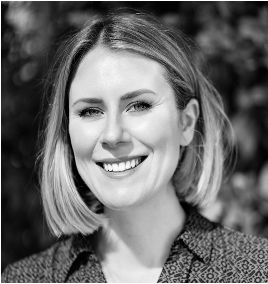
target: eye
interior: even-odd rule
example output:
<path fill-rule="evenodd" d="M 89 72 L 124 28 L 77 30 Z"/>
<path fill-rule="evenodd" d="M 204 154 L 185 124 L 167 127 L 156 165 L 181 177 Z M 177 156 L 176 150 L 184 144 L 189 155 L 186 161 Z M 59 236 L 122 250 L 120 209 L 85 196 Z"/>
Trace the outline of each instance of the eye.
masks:
<path fill-rule="evenodd" d="M 78 115 L 81 117 L 95 117 L 103 114 L 103 113 L 100 109 L 94 108 L 88 108 L 84 109 L 78 112 Z"/>
<path fill-rule="evenodd" d="M 152 104 L 151 104 L 147 102 L 141 101 L 137 101 L 133 103 L 132 103 L 130 107 L 129 106 L 128 111 L 135 112 L 140 112 L 147 111 L 152 108 Z"/>

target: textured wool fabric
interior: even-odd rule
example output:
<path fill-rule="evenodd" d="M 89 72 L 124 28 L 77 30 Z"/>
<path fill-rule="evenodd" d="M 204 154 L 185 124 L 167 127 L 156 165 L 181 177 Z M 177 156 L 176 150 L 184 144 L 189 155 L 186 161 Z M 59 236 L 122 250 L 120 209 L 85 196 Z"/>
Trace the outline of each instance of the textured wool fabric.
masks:
<path fill-rule="evenodd" d="M 187 219 L 183 230 L 174 242 L 171 248 L 169 256 L 164 265 L 160 276 L 158 280 L 159 283 L 188 282 L 268 282 L 268 240 L 240 233 L 211 222 L 202 216 L 193 208 L 186 206 Z M 49 249 L 41 253 L 29 257 L 8 266 L 4 271 L 2 275 L 2 282 L 78 282 L 82 283 L 89 282 L 98 282 L 102 283 L 106 282 L 101 266 L 90 244 L 90 238 L 76 235 L 64 240 L 59 241 Z"/>

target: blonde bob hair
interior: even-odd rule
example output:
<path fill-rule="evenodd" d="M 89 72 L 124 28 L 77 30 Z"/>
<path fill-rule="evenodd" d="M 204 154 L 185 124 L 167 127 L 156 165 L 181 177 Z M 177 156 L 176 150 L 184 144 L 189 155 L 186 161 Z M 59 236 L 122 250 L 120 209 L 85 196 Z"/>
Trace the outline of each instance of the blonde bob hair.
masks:
<path fill-rule="evenodd" d="M 105 217 L 98 212 L 100 203 L 93 195 L 82 180 L 77 171 L 68 131 L 68 106 L 69 88 L 78 66 L 85 55 L 98 45 L 114 51 L 126 51 L 144 56 L 157 62 L 164 68 L 166 79 L 174 89 L 178 109 L 182 111 L 193 97 L 199 102 L 200 114 L 196 124 L 194 137 L 190 145 L 184 148 L 174 175 L 174 183 L 178 199 L 200 207 L 214 201 L 221 184 L 226 153 L 230 147 L 230 142 L 226 134 L 230 134 L 231 126 L 223 110 L 223 105 L 219 94 L 203 74 L 197 60 L 196 49 L 180 32 L 160 22 L 152 16 L 142 13 L 115 13 L 104 17 L 98 16 L 94 17 L 79 31 L 66 42 L 62 49 L 60 63 L 53 75 L 53 81 L 51 85 L 49 102 L 43 135 L 44 139 L 41 154 L 40 178 L 42 198 L 46 219 L 51 230 L 57 236 L 76 233 L 89 234 L 105 223 Z"/>

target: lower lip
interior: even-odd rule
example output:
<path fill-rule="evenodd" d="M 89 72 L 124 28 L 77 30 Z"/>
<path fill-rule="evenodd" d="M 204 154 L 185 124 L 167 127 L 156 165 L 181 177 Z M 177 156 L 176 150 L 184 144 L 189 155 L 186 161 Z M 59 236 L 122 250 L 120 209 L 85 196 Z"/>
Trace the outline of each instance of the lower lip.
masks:
<path fill-rule="evenodd" d="M 103 173 L 108 177 L 114 179 L 120 179 L 128 177 L 134 174 L 140 167 L 144 162 L 145 160 L 144 161 L 134 168 L 132 168 L 122 172 L 114 172 L 104 171 L 106 170 L 101 167 L 100 168 Z"/>

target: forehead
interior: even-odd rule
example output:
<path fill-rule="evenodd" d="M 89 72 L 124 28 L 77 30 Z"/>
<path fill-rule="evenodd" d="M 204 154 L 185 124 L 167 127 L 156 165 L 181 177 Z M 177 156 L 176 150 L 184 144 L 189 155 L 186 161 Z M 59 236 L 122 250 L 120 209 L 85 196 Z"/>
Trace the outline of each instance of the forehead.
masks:
<path fill-rule="evenodd" d="M 162 91 L 169 86 L 164 76 L 165 72 L 163 67 L 157 62 L 140 55 L 123 51 L 112 51 L 101 47 L 98 47 L 87 53 L 79 65 L 71 86 L 70 95 L 75 90 L 82 90 L 96 94 L 99 92 L 117 91 L 122 93 L 131 91 L 131 88 L 150 88 L 154 91 Z"/>

